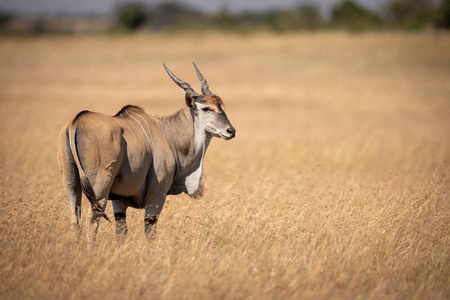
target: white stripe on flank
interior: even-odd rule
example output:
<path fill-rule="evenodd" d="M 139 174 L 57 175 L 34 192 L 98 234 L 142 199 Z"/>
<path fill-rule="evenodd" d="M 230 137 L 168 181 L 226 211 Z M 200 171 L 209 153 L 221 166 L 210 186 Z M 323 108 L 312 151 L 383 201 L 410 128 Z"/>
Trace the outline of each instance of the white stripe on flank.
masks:
<path fill-rule="evenodd" d="M 149 142 L 150 144 L 151 136 L 151 132 L 149 126 L 149 125 L 143 116 L 137 113 L 133 112 L 131 112 L 131 113 L 136 115 L 140 117 L 145 123 L 147 127 L 147 131 L 146 133 L 148 136 Z M 145 133 L 145 129 L 143 127 L 143 129 Z M 141 126 L 142 128 L 142 125 Z"/>
<path fill-rule="evenodd" d="M 138 120 L 129 113 L 127 109 L 126 112 L 126 113 L 138 123 L 142 129 L 142 130 L 145 134 L 145 130 L 141 123 L 138 121 L 140 120 Z M 148 136 L 147 135 L 146 133 L 145 135 L 148 141 L 149 149 L 151 145 L 151 142 Z M 143 135 L 140 131 L 141 136 L 143 136 Z"/>
<path fill-rule="evenodd" d="M 134 128 L 130 127 L 129 122 L 129 121 L 124 118 L 121 112 L 120 116 L 122 119 L 122 120 L 125 124 L 131 133 L 132 136 L 135 143 L 136 141 L 136 144 L 138 140 L 133 131 L 134 130 L 135 130 Z M 139 143 L 139 147 L 141 147 L 140 145 Z"/>
<path fill-rule="evenodd" d="M 130 124 L 133 130 L 137 132 L 141 137 L 141 139 L 138 139 L 136 136 L 136 141 L 139 141 L 140 140 L 144 142 L 144 147 L 146 147 L 146 144 L 142 134 L 136 126 L 128 119 L 122 116 L 122 118 L 128 123 L 126 124 Z M 141 145 L 140 143 L 136 143 L 140 145 L 139 146 L 141 149 Z M 133 135 L 134 137 L 134 134 Z"/>

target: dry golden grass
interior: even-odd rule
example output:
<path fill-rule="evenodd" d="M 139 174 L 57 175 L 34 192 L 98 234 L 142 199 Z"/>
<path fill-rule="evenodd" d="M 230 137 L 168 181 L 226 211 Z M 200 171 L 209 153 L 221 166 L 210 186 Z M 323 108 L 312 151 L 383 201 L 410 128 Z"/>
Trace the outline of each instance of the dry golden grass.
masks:
<path fill-rule="evenodd" d="M 301 298 L 320 299 L 450 299 L 450 200 L 450 36 L 425 34 L 364 34 L 322 33 L 278 36 L 264 34 L 241 36 L 205 34 L 198 36 L 66 37 L 0 40 L 0 277 L 1 299 L 295 299 Z M 198 201 L 185 196 L 169 197 L 160 219 L 157 238 L 149 244 L 143 233 L 143 211 L 130 209 L 128 213 L 129 237 L 123 245 L 118 245 L 114 237 L 114 225 L 102 221 L 97 244 L 88 244 L 85 237 L 77 244 L 73 242 L 68 211 L 56 159 L 56 137 L 62 125 L 83 108 L 113 114 L 126 104 L 139 104 L 152 114 L 168 114 L 184 106 L 183 93 L 169 78 L 162 68 L 163 61 L 181 78 L 199 87 L 191 62 L 195 61 L 209 81 L 212 90 L 224 98 L 230 120 L 237 129 L 237 138 L 231 141 L 213 140 L 206 156 L 206 196 Z M 85 235 L 90 211 L 85 199 L 82 216 Z"/>

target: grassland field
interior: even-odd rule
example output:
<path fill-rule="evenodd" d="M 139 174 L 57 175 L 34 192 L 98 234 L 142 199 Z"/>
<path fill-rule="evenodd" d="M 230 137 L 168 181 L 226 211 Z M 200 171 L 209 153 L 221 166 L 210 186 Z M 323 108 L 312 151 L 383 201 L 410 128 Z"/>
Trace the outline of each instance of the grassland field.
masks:
<path fill-rule="evenodd" d="M 0 299 L 450 299 L 450 35 L 443 33 L 362 33 L 323 32 L 278 35 L 262 33 L 245 36 L 213 33 L 177 35 L 92 36 L 21 38 L 0 37 Z M 186 196 L 169 196 L 160 217 L 156 238 L 150 244 L 144 237 L 143 210 L 128 209 L 129 236 L 123 244 L 118 244 L 114 235 L 114 224 L 102 220 L 97 241 L 89 244 L 85 238 L 91 210 L 84 197 L 82 211 L 83 234 L 79 243 L 74 242 L 68 210 L 56 157 L 56 138 L 63 125 L 80 111 L 86 109 L 112 115 L 126 104 L 140 105 L 151 115 L 169 115 L 185 105 L 183 91 L 172 82 L 161 65 L 164 61 L 178 77 L 200 90 L 191 61 L 196 62 L 208 81 L 212 90 L 223 98 L 229 119 L 237 130 L 237 137 L 230 141 L 213 139 L 205 158 L 205 196 L 197 201 Z M 110 203 L 106 214 L 113 216 Z"/>

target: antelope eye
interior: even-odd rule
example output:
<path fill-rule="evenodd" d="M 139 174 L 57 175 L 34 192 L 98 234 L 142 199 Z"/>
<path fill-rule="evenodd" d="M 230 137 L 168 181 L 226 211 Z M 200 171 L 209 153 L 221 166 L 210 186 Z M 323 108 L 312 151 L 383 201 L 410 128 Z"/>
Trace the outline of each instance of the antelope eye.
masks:
<path fill-rule="evenodd" d="M 211 108 L 205 107 L 201 109 L 206 112 L 211 111 L 213 110 L 209 109 Z"/>

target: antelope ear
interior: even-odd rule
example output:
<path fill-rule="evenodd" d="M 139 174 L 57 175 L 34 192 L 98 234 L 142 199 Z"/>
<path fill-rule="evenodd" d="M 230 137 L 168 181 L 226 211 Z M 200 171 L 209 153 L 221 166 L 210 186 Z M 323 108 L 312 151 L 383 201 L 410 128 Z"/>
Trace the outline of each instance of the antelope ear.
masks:
<path fill-rule="evenodd" d="M 189 108 L 195 112 L 197 109 L 196 104 L 195 106 L 195 101 L 194 97 L 190 95 L 187 92 L 185 95 L 185 100 L 186 104 Z"/>

